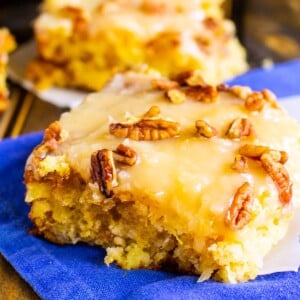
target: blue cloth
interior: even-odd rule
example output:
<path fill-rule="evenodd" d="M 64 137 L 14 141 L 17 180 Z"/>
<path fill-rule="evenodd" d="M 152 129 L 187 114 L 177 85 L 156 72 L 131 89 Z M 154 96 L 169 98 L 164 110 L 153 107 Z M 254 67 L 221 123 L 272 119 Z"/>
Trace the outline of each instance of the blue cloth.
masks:
<path fill-rule="evenodd" d="M 197 276 L 182 276 L 158 271 L 142 270 L 124 271 L 114 265 L 107 267 L 103 262 L 105 251 L 99 247 L 93 247 L 81 244 L 74 246 L 61 246 L 52 244 L 42 239 L 32 236 L 28 231 L 31 225 L 27 216 L 29 209 L 24 202 L 25 189 L 22 183 L 23 172 L 26 159 L 36 144 L 40 143 L 42 136 L 41 132 L 22 136 L 16 139 L 6 139 L 0 143 L 0 252 L 43 299 L 55 300 L 73 299 L 172 299 L 261 299 L 300 299 L 300 272 L 288 272 L 262 276 L 251 282 L 240 284 L 225 284 L 209 281 L 202 283 L 196 283 Z M 255 89 L 261 89 L 267 87 L 274 90 L 281 97 L 300 93 L 299 75 L 300 71 L 300 60 L 277 65 L 272 71 L 257 69 L 235 79 L 231 84 L 246 84 L 251 86 Z"/>

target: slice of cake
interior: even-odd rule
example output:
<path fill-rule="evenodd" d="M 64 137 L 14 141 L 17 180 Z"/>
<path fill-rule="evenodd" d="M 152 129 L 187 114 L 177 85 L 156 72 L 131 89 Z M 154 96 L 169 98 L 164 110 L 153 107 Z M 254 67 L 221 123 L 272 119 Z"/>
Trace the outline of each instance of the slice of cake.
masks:
<path fill-rule="evenodd" d="M 208 82 L 220 82 L 246 70 L 245 53 L 235 36 L 235 30 L 232 22 L 223 18 L 220 7 L 221 0 L 210 1 L 206 0 L 171 1 L 153 0 L 116 0 L 63 1 L 45 0 L 42 12 L 35 22 L 34 26 L 38 57 L 28 65 L 27 77 L 34 82 L 38 88 L 45 88 L 52 85 L 77 87 L 92 90 L 98 90 L 117 72 L 121 72 L 129 69 L 134 70 L 154 69 L 166 76 L 174 76 L 183 71 L 199 69 Z"/>
<path fill-rule="evenodd" d="M 43 142 L 34 150 L 27 162 L 25 173 L 25 181 L 27 189 L 26 202 L 31 205 L 30 217 L 36 227 L 36 233 L 53 242 L 61 244 L 83 242 L 106 247 L 107 255 L 104 261 L 108 264 L 115 262 L 124 269 L 142 268 L 161 269 L 173 269 L 182 272 L 201 275 L 201 280 L 211 277 L 226 282 L 239 282 L 255 278 L 263 264 L 264 257 L 285 234 L 295 206 L 299 206 L 300 146 L 300 126 L 280 108 L 274 95 L 268 89 L 257 93 L 246 87 L 211 86 L 205 83 L 198 72 L 181 74 L 176 81 L 131 73 L 117 76 L 102 92 L 92 94 L 78 107 L 62 115 L 60 120 L 52 124 L 46 129 Z"/>
<path fill-rule="evenodd" d="M 15 41 L 13 37 L 6 28 L 0 28 L 0 112 L 4 111 L 7 107 L 8 103 L 8 92 L 6 84 L 7 71 L 8 57 L 8 53 L 12 51 L 16 46 Z"/>

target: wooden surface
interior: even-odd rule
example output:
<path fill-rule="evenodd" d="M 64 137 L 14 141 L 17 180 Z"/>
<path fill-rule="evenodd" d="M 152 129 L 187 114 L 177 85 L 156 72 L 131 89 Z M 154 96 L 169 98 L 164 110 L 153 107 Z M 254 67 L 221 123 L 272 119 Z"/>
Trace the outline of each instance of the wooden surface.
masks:
<path fill-rule="evenodd" d="M 238 0 L 245 2 L 242 7 L 247 9 L 244 18 L 239 18 L 241 11 L 238 7 L 234 13 L 240 28 L 239 35 L 246 46 L 250 62 L 252 66 L 258 66 L 267 58 L 277 62 L 299 57 L 300 59 L 300 23 L 299 19 L 300 9 L 300 0 Z M 9 26 L 17 36 L 19 41 L 25 41 L 31 34 L 31 29 L 29 24 L 37 12 L 37 4 L 40 0 L 30 0 L 22 1 L 13 0 L 0 2 L 0 26 L 3 25 Z M 35 300 L 40 298 L 33 291 L 0 254 L 0 300 Z M 29 114 L 24 123 L 21 133 L 25 133 L 42 130 L 48 126 L 51 122 L 59 118 L 62 110 L 52 105 L 35 98 L 34 97 Z"/>
<path fill-rule="evenodd" d="M 0 300 L 38 300 L 39 298 L 29 286 L 16 272 L 6 260 L 0 255 Z"/>

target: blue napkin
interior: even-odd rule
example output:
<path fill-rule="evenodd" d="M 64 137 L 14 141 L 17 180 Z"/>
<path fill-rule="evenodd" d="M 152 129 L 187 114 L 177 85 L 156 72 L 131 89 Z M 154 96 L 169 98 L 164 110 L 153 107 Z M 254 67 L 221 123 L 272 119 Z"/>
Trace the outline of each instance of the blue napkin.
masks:
<path fill-rule="evenodd" d="M 34 133 L 15 139 L 6 139 L 0 143 L 0 252 L 43 299 L 55 300 L 74 299 L 195 299 L 262 299 L 266 298 L 275 299 L 300 299 L 300 272 L 288 272 L 262 276 L 251 282 L 239 284 L 225 284 L 209 281 L 202 283 L 197 283 L 197 276 L 184 276 L 163 272 L 147 270 L 141 270 L 125 271 L 114 265 L 107 267 L 103 262 L 105 251 L 99 247 L 93 247 L 81 244 L 73 246 L 58 246 L 31 235 L 28 231 L 31 225 L 27 217 L 29 209 L 24 202 L 25 189 L 22 183 L 23 172 L 26 159 L 32 150 L 42 139 L 42 133 Z M 300 94 L 300 59 L 291 62 L 280 64 L 270 71 L 257 69 L 235 79 L 231 84 L 244 84 L 249 85 L 258 90 L 266 87 L 272 89 L 281 97 Z"/>

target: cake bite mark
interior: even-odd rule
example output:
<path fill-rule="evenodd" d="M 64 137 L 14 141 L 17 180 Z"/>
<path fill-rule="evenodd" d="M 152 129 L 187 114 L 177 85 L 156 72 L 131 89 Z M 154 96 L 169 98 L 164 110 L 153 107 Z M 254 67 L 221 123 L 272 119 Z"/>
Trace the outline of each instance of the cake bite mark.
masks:
<path fill-rule="evenodd" d="M 254 131 L 253 126 L 249 119 L 245 118 L 237 118 L 233 120 L 228 129 L 226 133 L 226 136 L 231 139 L 239 139 L 243 137 L 253 137 L 254 135 Z"/>
<path fill-rule="evenodd" d="M 245 182 L 238 188 L 234 196 L 231 204 L 227 212 L 225 222 L 232 230 L 239 230 L 241 229 L 250 222 L 251 218 L 253 202 L 253 189 L 249 183 Z"/>
<path fill-rule="evenodd" d="M 218 131 L 212 126 L 210 124 L 203 120 L 197 120 L 195 123 L 196 131 L 196 135 L 199 136 L 205 137 L 207 138 L 211 138 L 218 135 Z"/>
<path fill-rule="evenodd" d="M 113 152 L 107 149 L 102 149 L 92 154 L 91 159 L 91 170 L 90 170 L 92 182 L 97 183 L 101 192 L 108 198 L 110 198 L 114 195 L 113 188 L 118 185 L 117 180 L 116 170 L 113 158 Z"/>

